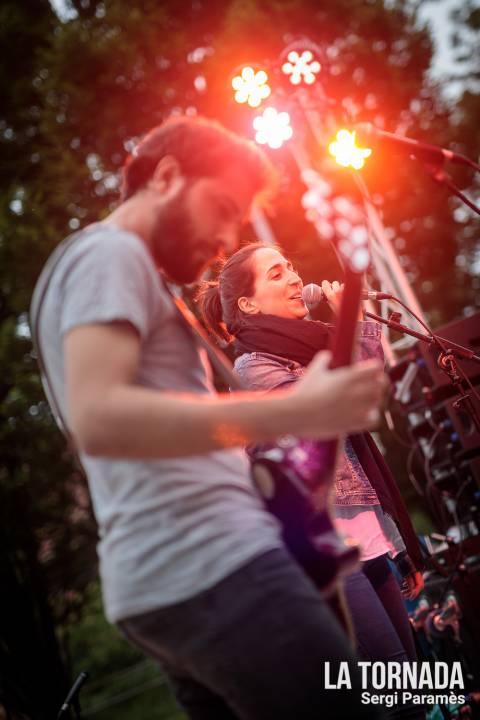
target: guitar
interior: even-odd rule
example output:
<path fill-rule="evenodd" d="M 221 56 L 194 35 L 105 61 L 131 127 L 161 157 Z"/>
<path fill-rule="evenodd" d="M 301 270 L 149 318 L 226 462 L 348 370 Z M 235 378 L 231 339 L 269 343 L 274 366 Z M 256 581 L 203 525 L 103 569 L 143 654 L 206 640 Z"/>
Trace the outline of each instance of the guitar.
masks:
<path fill-rule="evenodd" d="M 359 556 L 358 545 L 345 543 L 336 532 L 328 512 L 328 497 L 337 460 L 339 439 L 321 442 L 285 436 L 275 444 L 265 444 L 249 450 L 253 479 L 267 507 L 281 522 L 285 544 L 325 596 L 333 595 L 337 588 L 337 580 L 357 566 Z M 331 369 L 352 364 L 358 317 L 361 299 L 363 274 L 370 262 L 366 232 L 360 233 L 358 226 L 350 238 L 342 237 L 337 250 L 345 270 L 345 285 L 332 342 L 332 357 L 330 365 Z M 181 298 L 173 296 L 173 300 L 181 317 L 192 333 L 197 343 L 207 351 L 211 364 L 231 389 L 245 389 L 220 350 L 212 345 L 205 331 Z"/>
<path fill-rule="evenodd" d="M 280 520 L 283 530 L 284 541 L 291 552 L 324 595 L 328 596 L 336 589 L 338 579 L 352 571 L 358 565 L 359 553 L 357 544 L 345 542 L 337 535 L 329 515 L 328 502 L 340 446 L 340 438 L 324 441 L 315 441 L 285 436 L 275 444 L 262 445 L 250 451 L 253 479 L 268 509 Z M 345 269 L 344 290 L 331 345 L 332 357 L 330 364 L 331 369 L 349 365 L 353 362 L 358 317 L 361 300 L 363 275 L 370 262 L 366 232 L 352 233 L 352 239 L 343 238 L 337 249 Z"/>

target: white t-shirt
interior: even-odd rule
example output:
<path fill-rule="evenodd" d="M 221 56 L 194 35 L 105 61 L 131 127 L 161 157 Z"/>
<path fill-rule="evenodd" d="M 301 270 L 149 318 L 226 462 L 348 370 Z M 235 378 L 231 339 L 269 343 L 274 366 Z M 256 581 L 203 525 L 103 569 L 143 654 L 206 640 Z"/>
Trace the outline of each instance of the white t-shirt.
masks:
<path fill-rule="evenodd" d="M 98 548 L 105 609 L 109 621 L 115 621 L 187 599 L 212 586 L 255 557 L 281 545 L 279 524 L 264 508 L 252 485 L 247 457 L 242 450 L 225 450 L 191 457 L 147 461 L 80 456 L 87 474 L 94 511 L 99 527 L 100 540 Z M 40 310 L 39 335 L 45 365 L 58 403 L 68 425 L 68 410 L 65 400 L 63 337 L 70 329 L 89 323 L 128 321 L 138 330 L 141 340 L 141 355 L 135 383 L 161 393 L 165 391 L 210 394 L 214 392 L 205 351 L 197 348 L 160 279 L 148 250 L 139 237 L 109 225 L 98 224 L 85 230 L 58 261 Z"/>

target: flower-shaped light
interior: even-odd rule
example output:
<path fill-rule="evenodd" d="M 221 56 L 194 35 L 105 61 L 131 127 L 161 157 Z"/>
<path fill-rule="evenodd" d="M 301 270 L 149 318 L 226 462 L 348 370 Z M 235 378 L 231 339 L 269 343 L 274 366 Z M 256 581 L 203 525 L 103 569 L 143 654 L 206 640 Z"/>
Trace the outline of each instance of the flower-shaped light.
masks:
<path fill-rule="evenodd" d="M 255 71 L 251 66 L 245 66 L 242 70 L 240 75 L 235 76 L 232 80 L 232 86 L 235 91 L 235 101 L 240 104 L 247 103 L 251 107 L 258 107 L 264 99 L 266 99 L 271 93 L 271 89 L 267 82 L 268 78 L 267 73 L 263 70 Z"/>
<path fill-rule="evenodd" d="M 316 79 L 316 75 L 320 72 L 321 66 L 319 61 L 315 59 L 313 53 L 309 50 L 302 51 L 300 55 L 296 50 L 292 50 L 288 53 L 287 60 L 282 66 L 282 72 L 289 77 L 290 81 L 293 85 L 298 85 L 303 82 L 308 85 L 312 85 Z"/>
<path fill-rule="evenodd" d="M 370 148 L 362 148 L 356 145 L 356 135 L 355 131 L 351 132 L 343 129 L 337 132 L 336 139 L 328 145 L 328 149 L 330 153 L 335 159 L 338 164 L 344 167 L 351 167 L 357 170 L 361 169 L 365 163 L 365 159 L 371 155 L 372 151 Z"/>
<path fill-rule="evenodd" d="M 284 142 L 292 137 L 293 131 L 290 125 L 290 115 L 286 112 L 278 112 L 274 107 L 268 107 L 261 116 L 257 116 L 253 122 L 253 126 L 256 131 L 255 139 L 258 144 L 265 144 L 274 149 L 279 149 Z"/>

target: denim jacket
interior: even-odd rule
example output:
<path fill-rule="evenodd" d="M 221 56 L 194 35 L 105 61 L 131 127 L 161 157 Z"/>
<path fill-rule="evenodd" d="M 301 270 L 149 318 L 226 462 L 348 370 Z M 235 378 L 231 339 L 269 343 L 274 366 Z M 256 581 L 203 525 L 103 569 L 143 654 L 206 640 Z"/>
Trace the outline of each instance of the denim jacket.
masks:
<path fill-rule="evenodd" d="M 237 358 L 234 366 L 236 371 L 249 389 L 260 391 L 267 391 L 287 386 L 296 381 L 304 373 L 305 369 L 301 364 L 283 357 L 263 352 L 245 353 Z M 335 478 L 335 492 L 334 505 L 340 505 L 371 506 L 380 504 L 377 494 L 371 485 L 361 465 L 348 437 L 347 438 L 339 460 Z M 383 352 L 381 344 L 381 332 L 380 327 L 377 323 L 369 321 L 359 323 L 358 348 L 359 359 L 378 358 L 383 359 Z"/>

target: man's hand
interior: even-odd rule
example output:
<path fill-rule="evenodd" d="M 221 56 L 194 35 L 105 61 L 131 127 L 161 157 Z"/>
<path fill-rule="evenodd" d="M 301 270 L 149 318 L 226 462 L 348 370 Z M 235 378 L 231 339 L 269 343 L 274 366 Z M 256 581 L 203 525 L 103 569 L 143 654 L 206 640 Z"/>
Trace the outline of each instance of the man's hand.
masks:
<path fill-rule="evenodd" d="M 329 370 L 330 353 L 322 352 L 317 355 L 309 366 L 308 370 L 296 386 L 293 395 L 304 402 L 304 413 L 302 427 L 298 429 L 298 434 L 316 437 L 333 437 L 337 435 L 371 429 L 378 424 L 380 414 L 379 410 L 387 385 L 381 363 L 376 360 L 370 360 L 348 367 Z"/>

